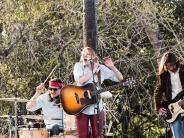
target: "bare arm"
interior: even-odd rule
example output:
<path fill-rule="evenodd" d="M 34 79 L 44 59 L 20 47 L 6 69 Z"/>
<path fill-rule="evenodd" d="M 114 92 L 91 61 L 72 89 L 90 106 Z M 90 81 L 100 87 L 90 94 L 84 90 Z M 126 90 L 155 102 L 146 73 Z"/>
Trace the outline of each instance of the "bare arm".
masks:
<path fill-rule="evenodd" d="M 121 81 L 124 79 L 122 74 L 115 66 L 112 68 L 111 69 L 114 73 L 120 82 Z"/>
<path fill-rule="evenodd" d="M 92 73 L 90 72 L 89 72 L 85 74 L 79 78 L 78 83 L 83 84 L 84 84 L 92 77 Z"/>
<path fill-rule="evenodd" d="M 97 73 L 99 66 L 99 62 L 95 62 L 97 63 L 94 63 L 93 70 L 91 69 L 91 65 L 86 66 L 88 69 L 89 67 L 89 72 L 88 72 L 79 78 L 78 83 L 83 84 L 84 84 L 92 78 L 94 74 L 95 75 Z"/>
<path fill-rule="evenodd" d="M 122 74 L 114 65 L 113 61 L 110 59 L 112 58 L 106 57 L 104 59 L 104 64 L 113 71 L 116 77 L 116 79 L 117 77 L 119 81 L 122 81 L 124 79 Z"/>
<path fill-rule="evenodd" d="M 36 91 L 32 98 L 31 97 L 30 101 L 28 101 L 26 105 L 26 109 L 28 110 L 35 107 L 36 105 L 37 98 L 41 95 L 41 91 L 42 93 L 44 89 L 45 88 L 43 83 L 42 83 L 36 87 Z"/>

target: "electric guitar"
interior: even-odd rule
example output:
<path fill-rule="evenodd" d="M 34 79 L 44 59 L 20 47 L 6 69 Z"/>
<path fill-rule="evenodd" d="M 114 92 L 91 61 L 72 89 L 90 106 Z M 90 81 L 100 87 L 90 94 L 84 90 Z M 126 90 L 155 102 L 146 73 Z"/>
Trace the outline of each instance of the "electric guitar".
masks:
<path fill-rule="evenodd" d="M 80 86 L 68 85 L 62 88 L 60 94 L 60 98 L 63 108 L 66 113 L 70 115 L 74 115 L 79 113 L 89 106 L 89 105 L 94 104 L 98 101 L 98 95 L 103 92 L 109 90 L 120 87 L 121 86 L 134 86 L 135 82 L 136 81 L 132 78 L 131 78 L 112 86 L 107 87 L 103 89 L 97 90 L 94 84 L 90 83 L 84 86 Z"/>
<path fill-rule="evenodd" d="M 167 111 L 166 115 L 163 116 L 164 120 L 169 123 L 171 123 L 175 121 L 180 114 L 184 113 L 184 98 L 183 100 L 184 95 L 184 91 L 183 91 L 179 93 L 178 93 L 176 97 L 172 100 L 168 101 L 163 101 L 162 103 L 162 107 L 164 107 Z"/>

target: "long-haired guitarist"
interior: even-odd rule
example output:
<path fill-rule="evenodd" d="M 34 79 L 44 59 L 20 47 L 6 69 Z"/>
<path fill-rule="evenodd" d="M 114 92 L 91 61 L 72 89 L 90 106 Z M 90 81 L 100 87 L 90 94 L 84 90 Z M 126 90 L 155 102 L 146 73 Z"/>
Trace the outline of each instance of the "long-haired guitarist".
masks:
<path fill-rule="evenodd" d="M 159 73 L 155 91 L 154 92 L 154 97 L 157 113 L 161 116 L 168 118 L 168 123 L 169 121 L 171 122 L 170 124 L 172 132 L 174 138 L 183 138 L 183 134 L 184 128 L 183 130 L 182 123 L 183 123 L 181 114 L 176 114 L 180 112 L 182 113 L 182 106 L 178 106 L 180 105 L 179 102 L 177 104 L 177 100 L 179 100 L 183 97 L 177 95 L 183 95 L 184 85 L 184 65 L 179 63 L 179 61 L 175 55 L 171 52 L 167 52 L 165 53 L 164 53 L 161 59 L 159 66 Z M 163 106 L 165 105 L 161 103 L 163 96 L 164 95 L 166 100 L 169 101 L 173 101 L 169 103 L 171 104 L 165 104 L 168 106 Z M 176 118 L 172 120 L 172 118 Z M 176 105 L 175 103 L 176 101 Z"/>
<path fill-rule="evenodd" d="M 76 80 L 78 86 L 83 86 L 89 83 L 93 83 L 97 85 L 98 87 L 98 83 L 102 83 L 105 79 L 110 79 L 117 82 L 123 80 L 123 76 L 120 72 L 115 66 L 112 60 L 108 57 L 104 58 L 104 65 L 100 64 L 98 58 L 93 49 L 89 47 L 86 47 L 82 49 L 80 61 L 75 64 L 74 69 L 74 74 L 75 82 Z M 88 126 L 89 128 L 89 122 L 90 122 L 92 130 L 92 134 L 93 138 L 102 138 L 103 123 L 104 119 L 103 114 L 103 108 L 102 101 L 101 99 L 95 104 L 93 104 L 84 109 L 82 112 L 76 115 L 78 134 L 79 138 L 88 138 L 89 131 Z"/>

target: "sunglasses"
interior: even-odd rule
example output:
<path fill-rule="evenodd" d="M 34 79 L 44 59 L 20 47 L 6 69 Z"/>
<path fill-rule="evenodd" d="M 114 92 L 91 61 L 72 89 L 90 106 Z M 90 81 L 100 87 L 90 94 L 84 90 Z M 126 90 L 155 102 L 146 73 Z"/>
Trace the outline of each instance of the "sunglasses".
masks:
<path fill-rule="evenodd" d="M 56 91 L 60 90 L 60 88 L 47 88 L 51 91 Z"/>

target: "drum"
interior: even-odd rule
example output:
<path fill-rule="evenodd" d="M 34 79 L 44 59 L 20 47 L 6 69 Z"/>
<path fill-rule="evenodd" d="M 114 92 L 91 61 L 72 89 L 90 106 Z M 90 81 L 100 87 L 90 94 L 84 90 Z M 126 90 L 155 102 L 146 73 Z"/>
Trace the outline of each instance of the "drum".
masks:
<path fill-rule="evenodd" d="M 76 136 L 77 131 L 76 120 L 74 115 L 69 115 L 65 113 L 64 114 L 64 133 L 65 137 L 67 135 L 72 135 Z"/>
<path fill-rule="evenodd" d="M 47 129 L 43 128 L 19 128 L 18 135 L 19 133 L 19 138 L 48 138 L 49 137 Z"/>
<path fill-rule="evenodd" d="M 63 135 L 61 134 L 57 136 L 53 136 L 49 138 L 79 138 L 77 136 L 71 135 Z"/>

